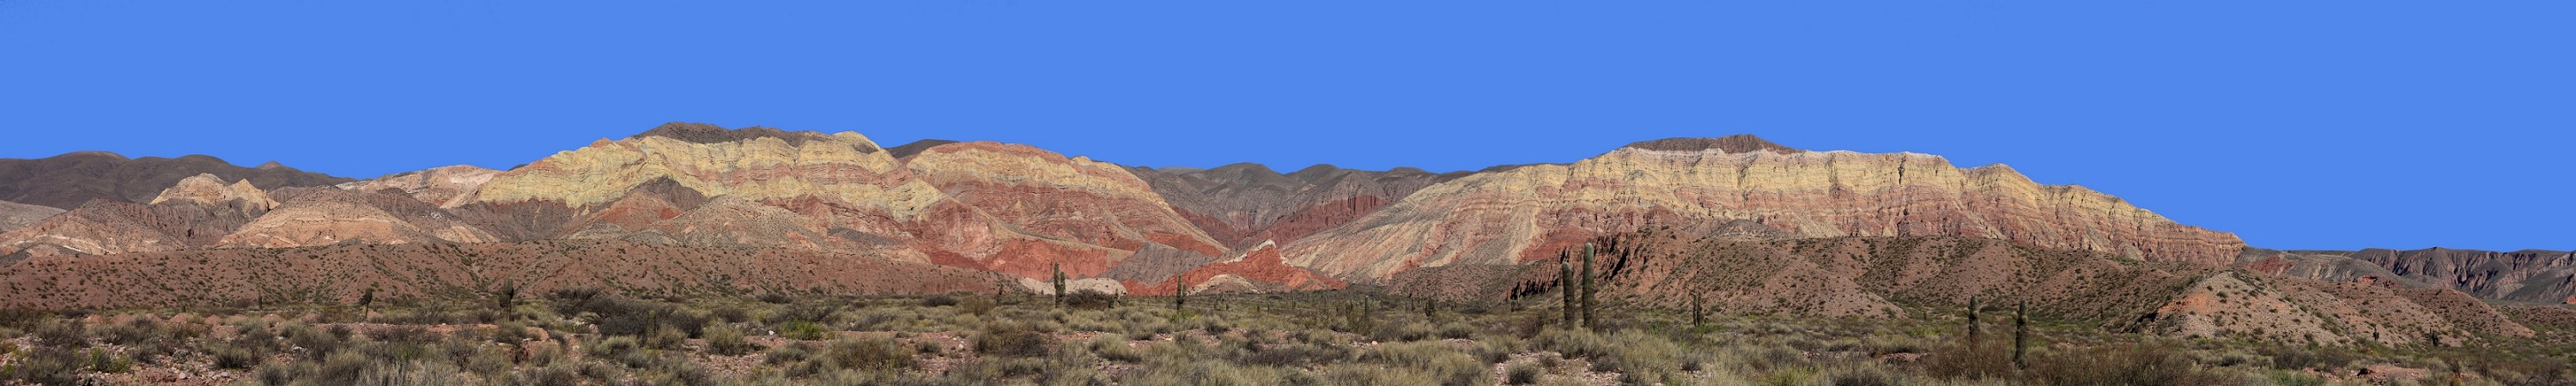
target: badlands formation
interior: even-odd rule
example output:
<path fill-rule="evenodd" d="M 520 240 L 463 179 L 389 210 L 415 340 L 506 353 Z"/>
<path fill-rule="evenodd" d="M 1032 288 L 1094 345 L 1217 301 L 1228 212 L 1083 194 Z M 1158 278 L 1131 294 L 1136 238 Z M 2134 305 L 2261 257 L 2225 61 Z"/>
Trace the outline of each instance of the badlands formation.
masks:
<path fill-rule="evenodd" d="M 1184 282 L 1195 292 L 1274 292 L 1376 285 L 1395 294 L 1461 301 L 1497 301 L 1554 295 L 1556 264 L 1569 246 L 1602 245 L 1606 295 L 1623 304 L 1676 308 L 1696 296 L 1726 312 L 1906 318 L 1905 304 L 1963 304 L 1968 297 L 2030 302 L 2037 311 L 2121 329 L 2176 335 L 2237 335 L 2284 341 L 2458 344 L 2469 330 L 2511 337 L 2531 334 L 2507 316 L 2547 313 L 2481 303 L 2480 299 L 2576 304 L 2576 254 L 2545 251 L 2278 251 L 2250 248 L 2232 234 L 2187 226 L 2084 187 L 2041 185 L 2002 165 L 1961 168 L 1936 155 L 1802 150 L 1746 136 L 1643 141 L 1570 163 L 1503 166 L 1473 172 L 1365 171 L 1319 165 L 1284 174 L 1252 163 L 1206 169 L 1130 167 L 1016 144 L 932 140 L 888 148 L 862 135 L 671 123 L 623 139 L 604 139 L 505 170 L 456 165 L 353 181 L 270 164 L 246 169 L 205 156 L 131 159 L 99 151 L 0 163 L 0 306 L 44 308 L 352 300 L 371 287 L 398 298 L 581 287 L 660 294 L 789 292 L 846 294 L 1053 291 L 1044 281 L 1060 268 L 1082 288 L 1142 295 L 1168 294 Z"/>

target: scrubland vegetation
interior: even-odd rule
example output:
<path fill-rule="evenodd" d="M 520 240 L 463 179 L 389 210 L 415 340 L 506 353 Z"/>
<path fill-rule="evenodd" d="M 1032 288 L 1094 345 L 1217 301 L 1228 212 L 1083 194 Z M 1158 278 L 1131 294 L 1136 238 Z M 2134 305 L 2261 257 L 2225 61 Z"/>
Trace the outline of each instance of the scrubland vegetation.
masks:
<path fill-rule="evenodd" d="M 2033 319 L 2025 338 L 2023 363 L 2013 363 L 2011 311 L 1987 310 L 1978 342 L 1968 342 L 1962 308 L 1912 307 L 1902 319 L 1713 315 L 1694 325 L 1690 311 L 1601 307 L 1591 329 L 1566 325 L 1554 298 L 1514 304 L 1457 304 L 1381 296 L 1362 290 L 1286 294 L 1194 295 L 1181 310 L 1168 298 L 1129 298 L 1081 292 L 1061 301 L 1029 294 L 958 294 L 925 297 L 715 296 L 680 299 L 640 299 L 603 291 L 570 290 L 518 295 L 505 307 L 490 299 L 230 309 L 15 312 L 0 320 L 0 376 L 15 384 L 396 385 L 977 385 L 990 384 L 1093 385 L 2205 385 L 2441 384 L 2566 385 L 2574 375 L 2566 346 L 2499 338 L 2460 348 L 2276 346 L 2225 340 L 2178 340 L 2108 332 L 2097 322 Z"/>

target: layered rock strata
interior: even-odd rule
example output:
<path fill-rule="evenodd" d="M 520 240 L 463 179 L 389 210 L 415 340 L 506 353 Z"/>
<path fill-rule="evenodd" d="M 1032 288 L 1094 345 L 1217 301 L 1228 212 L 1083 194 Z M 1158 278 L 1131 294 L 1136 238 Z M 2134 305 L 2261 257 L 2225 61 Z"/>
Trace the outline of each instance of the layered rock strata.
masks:
<path fill-rule="evenodd" d="M 2245 245 L 2233 235 L 2179 224 L 2111 196 L 2077 186 L 2040 185 L 2001 165 L 1962 169 L 1937 156 L 1911 153 L 1873 154 L 1843 151 L 1799 152 L 1746 136 L 1704 140 L 1670 140 L 1639 143 L 1569 165 L 1535 165 L 1482 173 L 1427 187 L 1382 210 L 1292 243 L 1286 250 L 1288 263 L 1355 280 L 1381 280 L 1403 270 L 1455 264 L 1511 264 L 1552 255 L 1541 246 L 1655 226 L 1694 227 L 1745 219 L 1799 237 L 1890 236 L 1954 236 L 1999 239 L 2033 247 L 2092 250 L 2152 260 L 2215 266 L 2231 263 Z"/>

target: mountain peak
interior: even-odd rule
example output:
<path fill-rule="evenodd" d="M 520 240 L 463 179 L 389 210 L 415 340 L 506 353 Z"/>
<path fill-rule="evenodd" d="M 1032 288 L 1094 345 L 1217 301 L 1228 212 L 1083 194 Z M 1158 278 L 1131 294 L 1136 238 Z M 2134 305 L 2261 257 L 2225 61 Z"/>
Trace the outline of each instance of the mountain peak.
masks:
<path fill-rule="evenodd" d="M 713 143 L 732 142 L 757 138 L 776 138 L 786 141 L 791 145 L 800 145 L 807 140 L 828 140 L 830 136 L 823 133 L 808 131 L 796 131 L 792 132 L 763 126 L 751 126 L 738 129 L 729 129 L 719 126 L 700 123 L 670 122 L 628 138 L 653 137 L 660 137 L 694 143 Z"/>
<path fill-rule="evenodd" d="M 1679 137 L 1631 143 L 1622 147 L 1646 150 L 1669 151 L 1696 151 L 1717 150 L 1727 153 L 1745 153 L 1757 151 L 1767 151 L 1779 154 L 1801 153 L 1805 151 L 1774 143 L 1749 134 L 1738 134 L 1715 138 L 1694 137 Z"/>
<path fill-rule="evenodd" d="M 285 165 L 273 160 L 257 165 L 254 169 L 266 170 L 270 170 L 282 168 L 285 168 Z"/>

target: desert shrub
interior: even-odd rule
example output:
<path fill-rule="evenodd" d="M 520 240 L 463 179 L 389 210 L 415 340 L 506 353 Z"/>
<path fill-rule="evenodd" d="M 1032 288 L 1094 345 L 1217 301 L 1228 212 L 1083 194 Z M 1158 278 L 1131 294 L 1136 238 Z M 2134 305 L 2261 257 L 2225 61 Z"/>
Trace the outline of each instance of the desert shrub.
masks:
<path fill-rule="evenodd" d="M 300 379 L 311 379 L 313 384 L 328 385 L 356 385 L 360 377 L 374 365 L 375 361 L 357 352 L 342 352 L 323 359 L 321 365 L 318 370 L 307 375 L 296 377 Z"/>
<path fill-rule="evenodd" d="M 129 323 L 115 325 L 106 327 L 97 334 L 105 342 L 121 345 L 133 345 L 164 338 L 164 329 L 162 324 L 149 317 L 145 317 L 136 319 Z"/>
<path fill-rule="evenodd" d="M 822 340 L 831 332 L 819 323 L 808 321 L 799 320 L 787 322 L 779 331 L 780 336 L 790 339 L 801 340 Z"/>
<path fill-rule="evenodd" d="M 956 297 L 947 295 L 933 295 L 922 298 L 918 304 L 923 307 L 934 307 L 953 306 L 959 304 L 959 300 Z"/>
<path fill-rule="evenodd" d="M 1435 334 L 1442 339 L 1467 339 L 1471 337 L 1476 330 L 1475 328 L 1463 323 L 1452 322 L 1441 325 Z"/>
<path fill-rule="evenodd" d="M 1374 340 L 1384 342 L 1408 342 L 1425 340 L 1431 337 L 1432 331 L 1425 327 L 1410 323 L 1398 323 L 1377 328 L 1368 335 Z"/>
<path fill-rule="evenodd" d="M 1104 309 L 1116 307 L 1119 300 L 1119 296 L 1093 290 L 1078 290 L 1064 296 L 1064 301 L 1067 306 L 1078 309 Z"/>
<path fill-rule="evenodd" d="M 1613 350 L 1609 339 L 1585 330 L 1565 329 L 1555 329 L 1541 332 L 1530 341 L 1534 349 L 1558 352 L 1569 358 L 1590 358 L 1607 355 Z"/>
<path fill-rule="evenodd" d="M 722 305 L 709 308 L 708 316 L 714 319 L 718 319 L 728 323 L 737 323 L 753 321 L 750 311 L 744 307 L 735 305 Z"/>
<path fill-rule="evenodd" d="M 407 361 L 385 364 L 377 364 L 363 367 L 356 377 L 357 382 L 350 385 L 367 386 L 435 386 L 469 384 L 468 380 L 458 376 L 463 372 L 455 366 L 445 362 L 435 361 Z"/>
<path fill-rule="evenodd" d="M 2031 358 L 2026 376 L 2045 384 L 2060 385 L 2217 385 L 2230 384 L 2229 379 L 2202 369 L 2188 356 L 2162 344 L 2139 344 L 2093 347 Z"/>
<path fill-rule="evenodd" d="M 384 342 L 422 343 L 438 341 L 444 339 L 437 334 L 421 326 L 389 326 L 371 331 L 368 335 L 373 340 Z"/>
<path fill-rule="evenodd" d="M 2314 369 L 2322 371 L 2331 371 L 2348 366 L 2358 359 L 2356 355 L 2341 350 L 2318 348 L 2306 348 L 2283 346 L 2274 346 L 2261 349 L 2262 354 L 2271 358 L 2275 368 L 2292 370 L 2307 369 Z"/>
<path fill-rule="evenodd" d="M 833 315 L 839 312 L 844 308 L 841 304 L 826 302 L 803 302 L 785 306 L 768 316 L 767 322 L 774 324 L 781 324 L 799 321 L 821 323 L 830 322 Z"/>
<path fill-rule="evenodd" d="M 634 337 L 612 336 L 598 341 L 591 345 L 587 352 L 592 356 L 603 357 L 615 357 L 640 350 L 643 345 Z"/>
<path fill-rule="evenodd" d="M 1382 364 L 1368 363 L 1344 363 L 1328 366 L 1321 370 L 1323 383 L 1337 385 L 1431 385 L 1442 384 L 1442 380 L 1436 378 L 1431 374 L 1409 369 L 1398 368 Z"/>
<path fill-rule="evenodd" d="M 1945 379 L 1986 379 L 2003 377 L 2013 373 L 2015 367 L 2010 361 L 2008 347 L 1998 341 L 1989 341 L 1979 345 L 1953 344 L 1940 346 L 1929 353 L 1918 364 L 1924 374 Z"/>
<path fill-rule="evenodd" d="M 513 377 L 513 383 L 522 385 L 541 386 L 579 386 L 581 379 L 581 375 L 566 366 L 542 366 L 521 371 Z"/>
<path fill-rule="evenodd" d="M 659 349 L 672 349 L 681 347 L 687 340 L 687 334 L 679 329 L 666 326 L 662 326 L 651 330 L 645 337 L 643 343 L 648 347 Z"/>
<path fill-rule="evenodd" d="M 6 368 L 0 368 L 1 378 L 16 380 L 34 384 L 53 385 L 71 384 L 79 368 L 78 357 L 68 349 L 53 347 L 37 347 L 23 351 L 25 356 L 18 358 L 15 363 Z"/>
<path fill-rule="evenodd" d="M 757 298 L 758 301 L 771 304 L 787 304 L 792 302 L 796 299 L 791 295 L 781 292 L 769 292 L 761 294 Z"/>
<path fill-rule="evenodd" d="M 1119 336 L 1103 334 L 1095 337 L 1088 342 L 1089 350 L 1102 359 L 1116 362 L 1135 363 L 1142 361 L 1143 356 L 1127 344 L 1125 339 Z"/>
<path fill-rule="evenodd" d="M 875 370 L 885 370 L 908 369 L 916 366 L 910 352 L 890 338 L 871 336 L 856 338 L 847 338 L 836 340 L 829 346 L 824 356 L 818 358 L 831 368 L 840 369 Z"/>
<path fill-rule="evenodd" d="M 1034 357 L 1048 355 L 1047 343 L 1051 339 L 1043 334 L 1028 330 L 1025 326 L 1011 325 L 1000 325 L 982 331 L 973 338 L 973 346 L 976 352 L 986 355 L 1013 357 Z"/>
<path fill-rule="evenodd" d="M 297 355 L 303 359 L 317 360 L 324 359 L 344 348 L 346 344 L 340 337 L 323 330 L 299 324 L 290 324 L 282 329 L 290 344 L 304 350 Z"/>
<path fill-rule="evenodd" d="M 244 348 L 239 345 L 227 343 L 207 345 L 206 353 L 211 356 L 216 367 L 224 369 L 249 369 L 260 364 L 263 358 L 259 351 Z"/>
<path fill-rule="evenodd" d="M 1523 362 L 1506 367 L 1504 383 L 1515 385 L 1523 385 L 1532 384 L 1536 382 L 1545 369 L 1536 362 Z"/>
<path fill-rule="evenodd" d="M 1247 351 L 1235 360 L 1243 364 L 1279 367 L 1301 368 L 1312 365 L 1335 363 L 1351 359 L 1351 350 L 1343 346 L 1294 343 L 1292 344 L 1279 344 L 1255 351 Z"/>
<path fill-rule="evenodd" d="M 737 355 L 743 355 L 758 351 L 759 346 L 748 341 L 739 329 L 723 323 L 712 322 L 703 329 L 708 352 L 713 354 L 730 356 Z"/>
<path fill-rule="evenodd" d="M 774 347 L 766 352 L 764 360 L 765 365 L 776 366 L 805 361 L 811 357 L 815 348 L 809 343 L 797 342 Z"/>
<path fill-rule="evenodd" d="M 87 346 L 87 338 L 85 329 L 79 321 L 66 319 L 53 322 L 40 324 L 33 334 L 33 342 L 40 346 L 69 349 Z"/>
<path fill-rule="evenodd" d="M 1875 365 L 1876 362 L 1863 362 L 1854 365 L 1835 367 L 1822 372 L 1817 377 L 1834 386 L 1896 386 L 1923 383 L 1916 380 L 1909 380 L 1901 374 L 1889 371 L 1885 368 Z"/>
<path fill-rule="evenodd" d="M 1380 363 L 1416 372 L 1428 376 L 1440 384 L 1451 386 L 1474 385 L 1481 379 L 1488 379 L 1487 368 L 1477 357 L 1448 348 L 1446 343 L 1436 342 L 1410 342 L 1379 345 L 1377 349 L 1361 355 L 1360 360 L 1364 362 Z"/>

